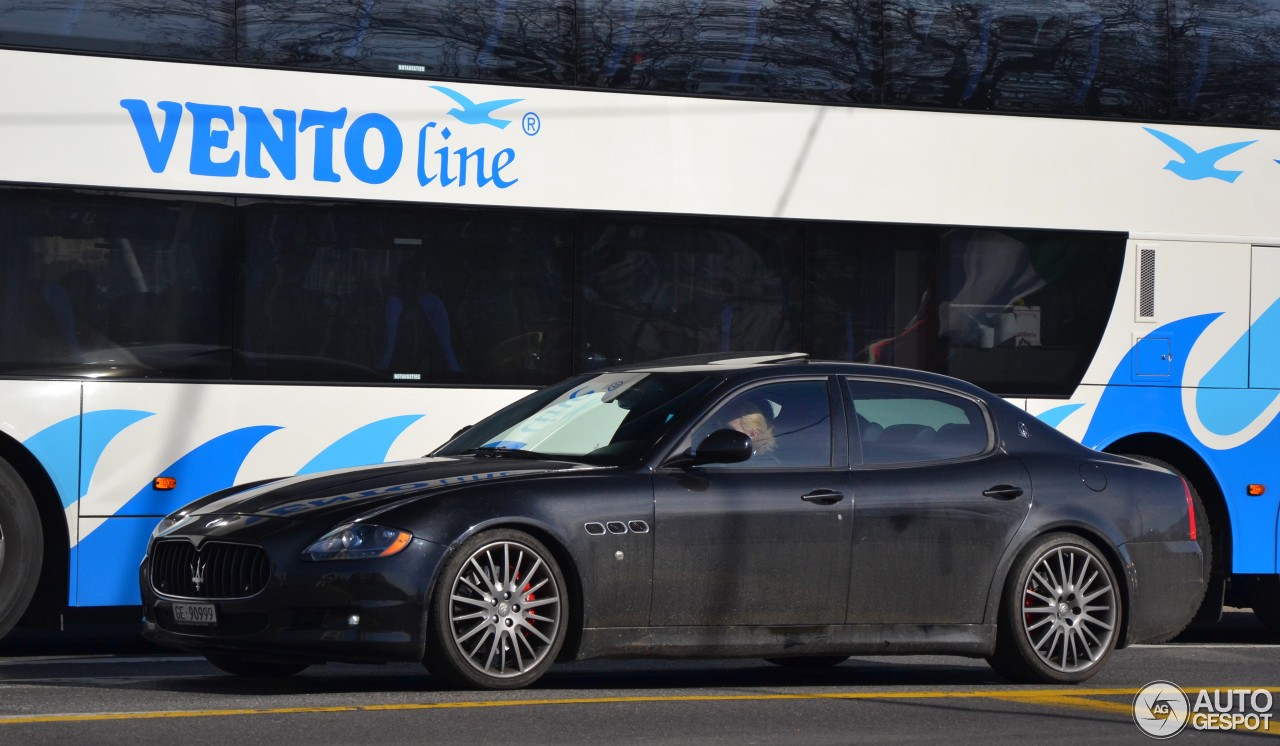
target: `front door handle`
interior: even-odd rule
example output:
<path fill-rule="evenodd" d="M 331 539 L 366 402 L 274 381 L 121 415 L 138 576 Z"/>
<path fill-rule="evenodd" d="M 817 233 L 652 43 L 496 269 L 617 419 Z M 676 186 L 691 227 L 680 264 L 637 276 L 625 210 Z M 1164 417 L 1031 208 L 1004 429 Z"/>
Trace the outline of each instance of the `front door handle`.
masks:
<path fill-rule="evenodd" d="M 807 502 L 822 505 L 831 505 L 841 501 L 845 496 L 841 493 L 836 491 L 824 489 L 819 489 L 801 496 L 801 499 Z"/>
<path fill-rule="evenodd" d="M 997 499 L 1006 500 L 1010 500 L 1018 498 L 1024 493 L 1020 487 L 1004 484 L 991 487 L 982 493 L 985 496 Z"/>

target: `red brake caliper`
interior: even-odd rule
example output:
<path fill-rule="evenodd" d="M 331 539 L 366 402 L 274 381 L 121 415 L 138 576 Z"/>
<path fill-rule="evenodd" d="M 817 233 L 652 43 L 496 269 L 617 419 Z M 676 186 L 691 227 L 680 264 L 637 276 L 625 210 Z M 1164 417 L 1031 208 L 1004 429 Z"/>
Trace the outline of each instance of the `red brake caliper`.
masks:
<path fill-rule="evenodd" d="M 526 582 L 520 592 L 525 593 L 524 603 L 533 602 L 536 598 L 536 594 L 527 592 L 531 589 L 531 583 Z M 535 612 L 531 610 L 526 610 L 525 614 L 528 619 L 536 616 Z M 517 582 L 522 578 L 517 570 L 514 577 Z M 521 630 L 521 634 L 527 637 L 527 630 Z"/>

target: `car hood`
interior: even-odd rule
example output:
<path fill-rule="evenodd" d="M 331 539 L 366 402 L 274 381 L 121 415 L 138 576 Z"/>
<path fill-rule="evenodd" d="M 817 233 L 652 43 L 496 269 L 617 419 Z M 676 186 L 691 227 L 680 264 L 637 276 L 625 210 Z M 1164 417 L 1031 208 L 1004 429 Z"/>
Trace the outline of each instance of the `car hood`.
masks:
<path fill-rule="evenodd" d="M 246 489 L 193 507 L 189 515 L 229 514 L 274 517 L 302 516 L 329 510 L 346 510 L 356 506 L 369 509 L 417 494 L 470 484 L 539 474 L 599 468 L 570 462 L 504 458 L 444 457 L 392 463 L 282 479 Z"/>

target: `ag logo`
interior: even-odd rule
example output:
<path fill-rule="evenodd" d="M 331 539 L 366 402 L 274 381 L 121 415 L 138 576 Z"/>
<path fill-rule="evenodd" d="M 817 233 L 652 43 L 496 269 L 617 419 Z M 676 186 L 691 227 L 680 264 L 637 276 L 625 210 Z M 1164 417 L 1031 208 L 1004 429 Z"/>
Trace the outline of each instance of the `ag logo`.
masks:
<path fill-rule="evenodd" d="M 1133 715 L 1135 723 L 1148 736 L 1158 739 L 1170 738 L 1181 732 L 1187 724 L 1190 707 L 1189 700 L 1181 688 L 1171 682 L 1163 681 L 1156 681 L 1148 684 L 1138 691 L 1133 703 Z"/>

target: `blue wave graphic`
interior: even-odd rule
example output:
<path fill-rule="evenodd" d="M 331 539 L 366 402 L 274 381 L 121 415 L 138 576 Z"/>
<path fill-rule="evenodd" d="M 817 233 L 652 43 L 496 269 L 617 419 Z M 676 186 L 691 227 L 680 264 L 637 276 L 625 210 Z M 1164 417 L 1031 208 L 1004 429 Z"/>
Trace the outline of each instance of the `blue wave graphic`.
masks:
<path fill-rule="evenodd" d="M 1052 427 L 1057 428 L 1069 416 L 1086 405 L 1080 403 L 1056 406 L 1038 415 L 1038 418 Z"/>
<path fill-rule="evenodd" d="M 262 439 L 281 428 L 276 426 L 262 425 L 242 428 L 221 435 L 192 450 L 157 475 L 171 477 L 177 479 L 177 488 L 169 491 L 158 491 L 148 484 L 126 503 L 116 515 L 140 515 L 163 516 L 204 495 L 232 486 L 246 458 Z"/>
<path fill-rule="evenodd" d="M 1255 387 L 1280 388 L 1280 301 L 1277 301 L 1260 315 L 1249 331 L 1252 341 L 1252 347 L 1250 361 L 1250 385 Z"/>
<path fill-rule="evenodd" d="M 74 606 L 117 606 L 141 604 L 138 568 L 144 556 L 149 537 L 159 518 L 110 518 L 70 551 L 71 580 L 68 602 Z"/>
<path fill-rule="evenodd" d="M 1251 330 L 1243 335 L 1200 381 L 1196 394 L 1197 415 L 1206 429 L 1216 434 L 1226 436 L 1239 432 L 1256 420 L 1272 403 L 1280 393 L 1274 390 L 1245 388 L 1249 382 Z M 1254 351 L 1259 351 L 1263 346 L 1255 338 Z"/>
<path fill-rule="evenodd" d="M 49 427 L 26 440 L 24 444 L 38 459 L 50 476 L 58 491 L 64 510 L 85 494 L 102 453 L 113 439 L 130 426 L 154 413 L 135 410 L 100 410 L 68 418 Z"/>
<path fill-rule="evenodd" d="M 302 475 L 335 469 L 379 463 L 385 461 L 391 446 L 409 426 L 421 419 L 424 415 L 419 414 L 391 417 L 365 425 L 346 435 L 325 449 L 299 470 L 297 474 Z"/>

